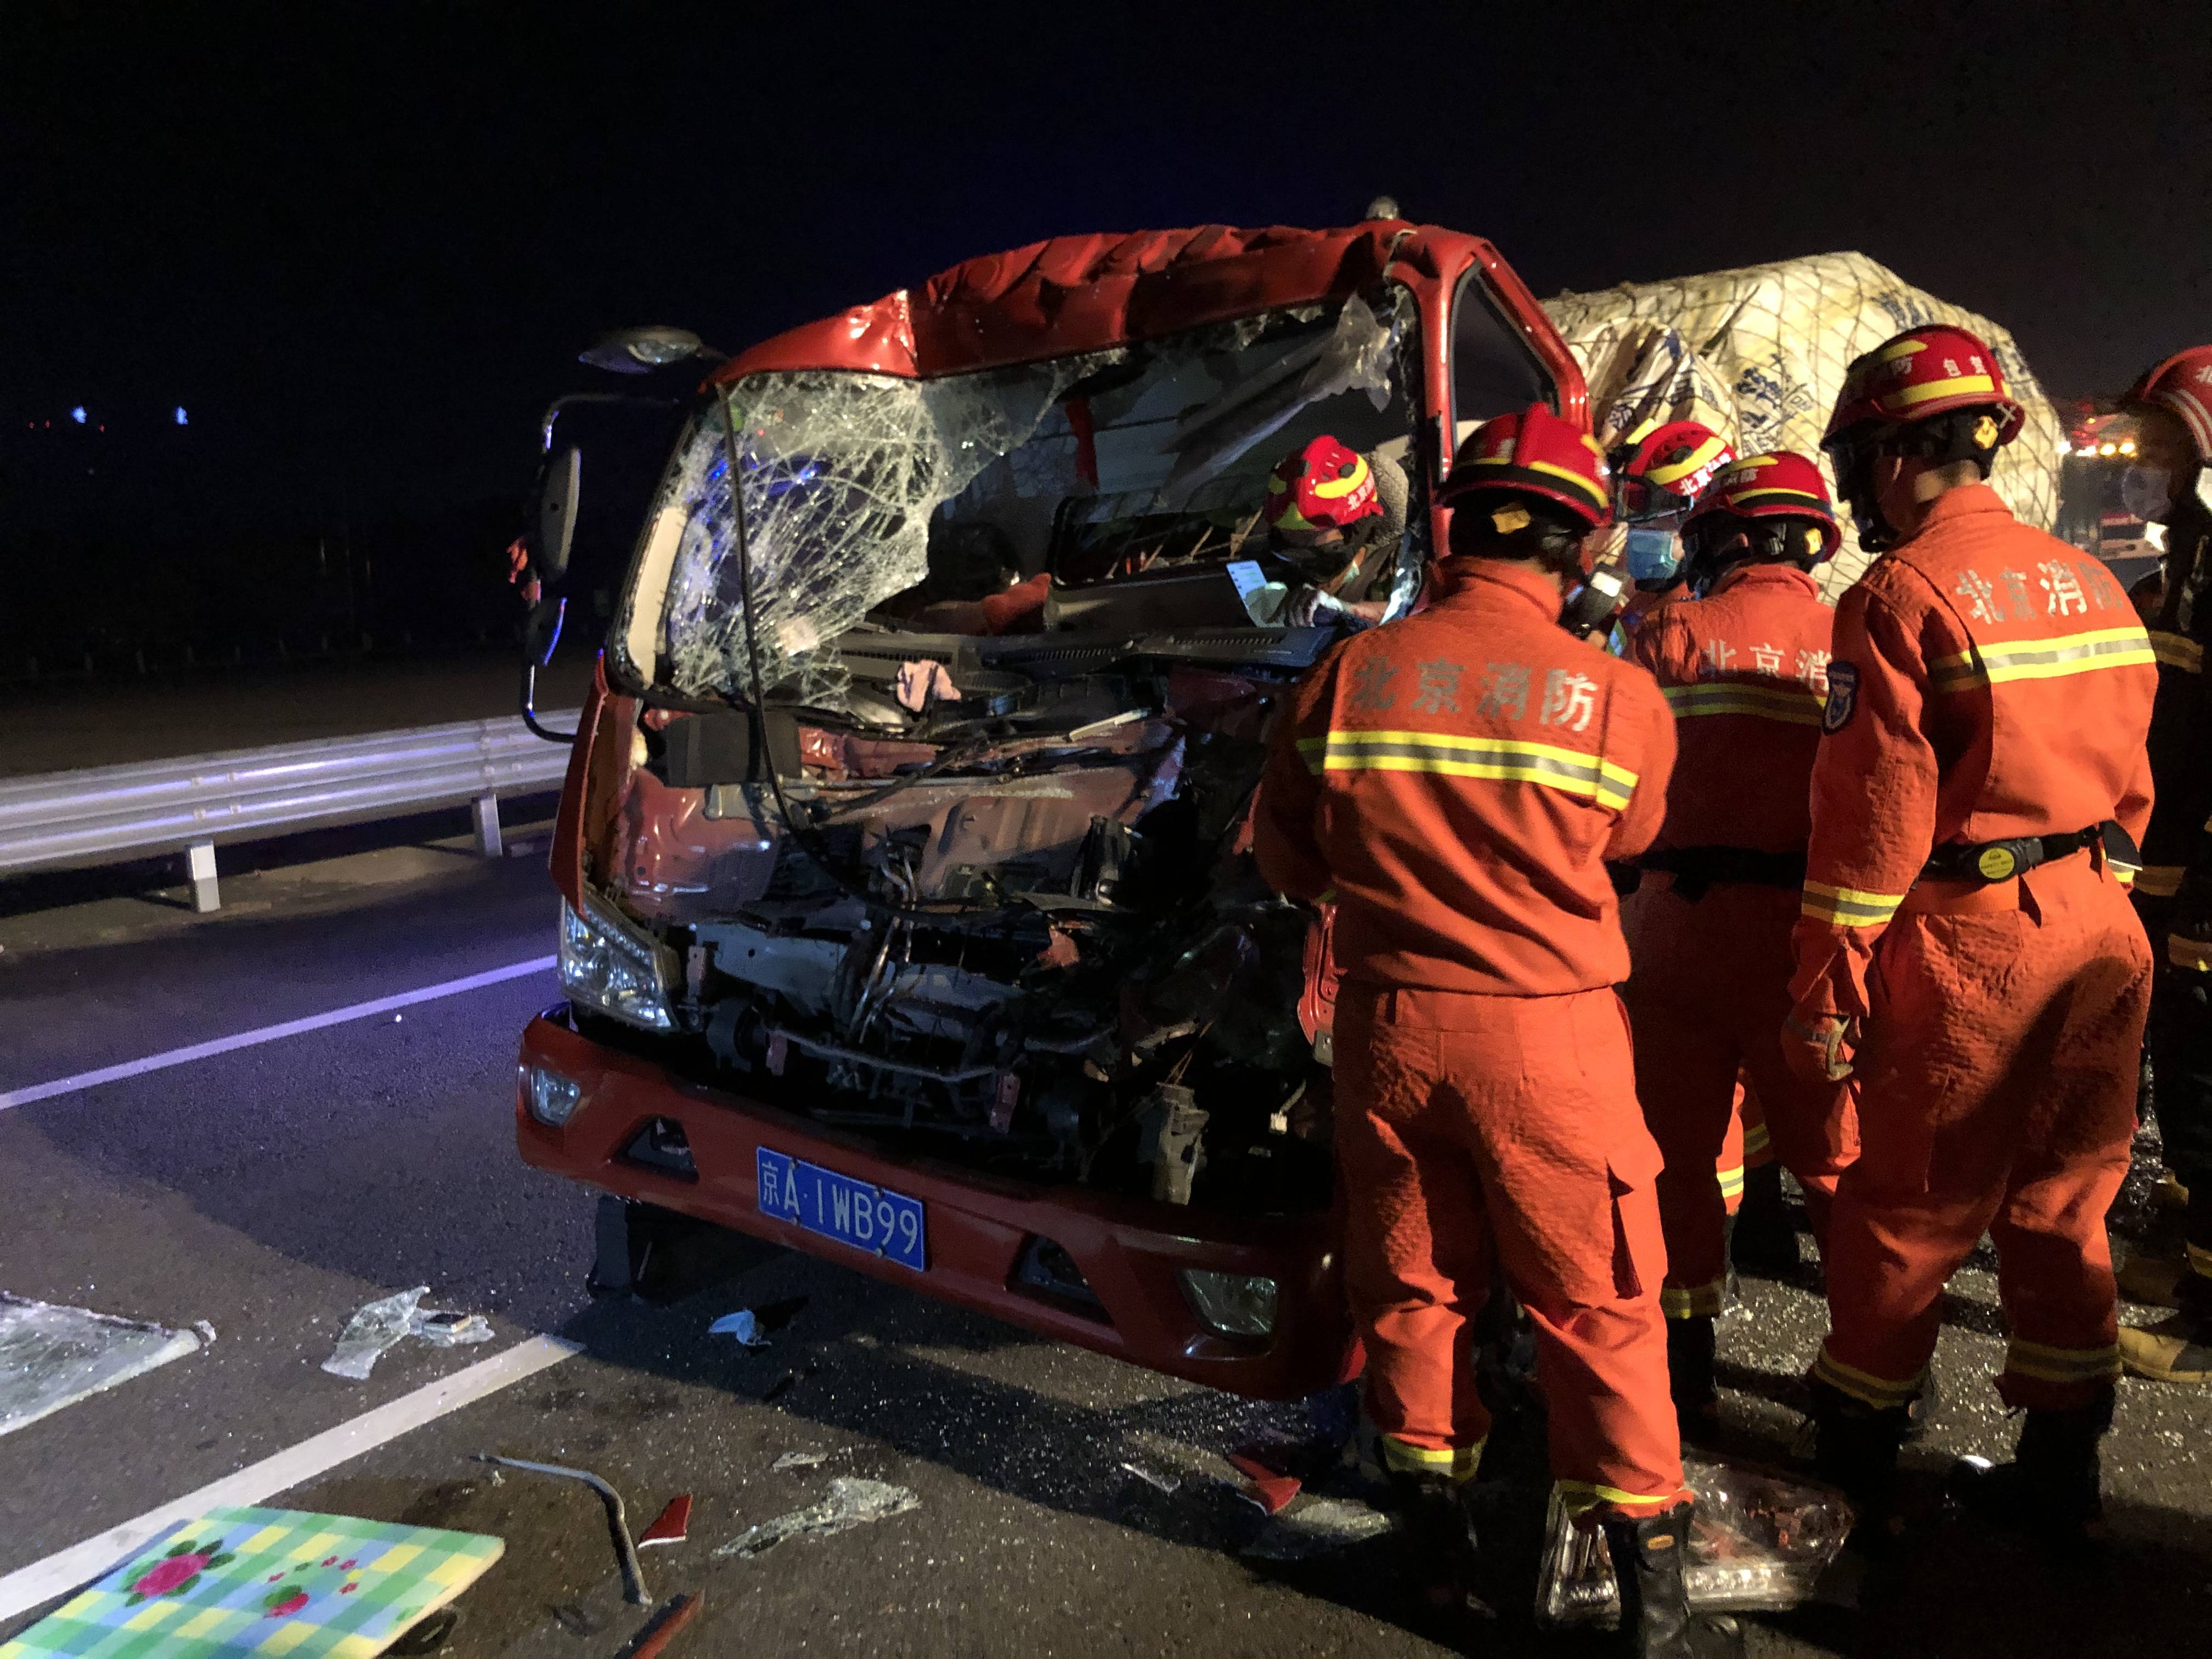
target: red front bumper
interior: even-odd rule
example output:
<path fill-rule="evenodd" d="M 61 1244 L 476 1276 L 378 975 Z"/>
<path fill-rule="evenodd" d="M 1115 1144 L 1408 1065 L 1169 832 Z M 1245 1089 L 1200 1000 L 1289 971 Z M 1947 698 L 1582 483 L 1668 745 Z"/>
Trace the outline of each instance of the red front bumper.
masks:
<path fill-rule="evenodd" d="M 777 1243 L 1134 1364 L 1246 1396 L 1286 1400 L 1346 1379 L 1359 1363 L 1341 1292 L 1333 1230 L 1324 1218 L 1231 1218 L 1077 1188 L 1000 1180 L 937 1163 L 889 1158 L 854 1139 L 738 1095 L 684 1080 L 653 1063 L 606 1047 L 570 1028 L 563 1006 L 532 1021 L 521 1038 L 521 1063 L 550 1069 L 581 1085 L 580 1103 L 562 1127 L 551 1130 L 531 1117 L 518 1090 L 516 1139 L 526 1163 L 585 1183 Z M 755 1152 L 761 1146 L 919 1199 L 926 1206 L 928 1270 L 921 1274 L 761 1212 Z M 1191 1311 L 1175 1274 L 1184 1267 L 1272 1278 L 1279 1287 L 1274 1334 L 1263 1340 L 1215 1334 Z M 1016 1272 L 1032 1239 L 1051 1239 L 1071 1256 L 1103 1310 L 1090 1314 L 1017 1283 Z M 681 1124 L 698 1175 L 695 1181 L 626 1160 L 621 1153 L 654 1117 Z"/>

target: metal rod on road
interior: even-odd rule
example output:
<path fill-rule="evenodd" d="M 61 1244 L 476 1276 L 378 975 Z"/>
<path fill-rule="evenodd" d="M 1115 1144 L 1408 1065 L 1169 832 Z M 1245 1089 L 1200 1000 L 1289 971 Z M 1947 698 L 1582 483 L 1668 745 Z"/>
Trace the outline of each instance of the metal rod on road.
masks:
<path fill-rule="evenodd" d="M 481 1453 L 471 1455 L 473 1460 L 552 1477 L 573 1480 L 589 1486 L 599 1494 L 606 1510 L 611 1535 L 616 1549 L 624 1580 L 626 1600 L 634 1605 L 650 1606 L 650 1597 L 645 1587 L 636 1547 L 627 1526 L 623 1501 L 614 1487 L 599 1475 L 580 1469 Z"/>

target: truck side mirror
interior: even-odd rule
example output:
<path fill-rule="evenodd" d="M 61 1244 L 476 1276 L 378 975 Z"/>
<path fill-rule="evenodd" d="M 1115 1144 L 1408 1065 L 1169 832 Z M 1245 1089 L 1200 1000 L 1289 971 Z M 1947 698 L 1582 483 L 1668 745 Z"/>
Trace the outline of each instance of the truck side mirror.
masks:
<path fill-rule="evenodd" d="M 573 444 L 549 456 L 541 476 L 536 512 L 535 562 L 541 582 L 549 588 L 560 583 L 566 574 L 574 537 L 580 484 L 581 452 Z"/>

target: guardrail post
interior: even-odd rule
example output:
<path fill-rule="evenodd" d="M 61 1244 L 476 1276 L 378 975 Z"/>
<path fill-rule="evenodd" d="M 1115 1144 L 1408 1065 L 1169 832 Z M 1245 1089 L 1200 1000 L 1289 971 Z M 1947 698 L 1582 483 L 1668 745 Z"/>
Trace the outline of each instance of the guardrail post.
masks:
<path fill-rule="evenodd" d="M 196 912 L 204 914 L 217 910 L 220 902 L 215 848 L 212 842 L 193 844 L 187 852 L 187 867 L 193 890 L 193 907 Z"/>
<path fill-rule="evenodd" d="M 480 854 L 487 859 L 501 856 L 503 847 L 497 796 L 488 794 L 476 798 L 473 803 L 476 837 Z"/>

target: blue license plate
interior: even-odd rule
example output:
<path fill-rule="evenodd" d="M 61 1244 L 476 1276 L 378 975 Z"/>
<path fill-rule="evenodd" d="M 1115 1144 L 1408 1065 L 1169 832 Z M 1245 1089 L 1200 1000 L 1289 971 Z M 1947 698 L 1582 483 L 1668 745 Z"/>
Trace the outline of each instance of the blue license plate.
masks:
<path fill-rule="evenodd" d="M 761 1146 L 757 1148 L 758 1202 L 763 1212 L 870 1254 L 888 1258 L 919 1273 L 927 1270 L 924 1206 L 921 1201 Z"/>

